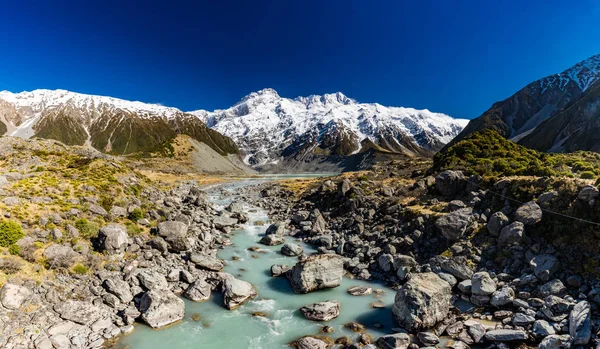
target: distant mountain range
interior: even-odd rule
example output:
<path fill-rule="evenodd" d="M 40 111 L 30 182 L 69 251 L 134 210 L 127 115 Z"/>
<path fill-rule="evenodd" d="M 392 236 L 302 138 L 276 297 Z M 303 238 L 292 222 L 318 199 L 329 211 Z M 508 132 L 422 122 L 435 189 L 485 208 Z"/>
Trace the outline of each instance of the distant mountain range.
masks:
<path fill-rule="evenodd" d="M 179 134 L 184 134 L 207 145 L 220 155 L 241 154 L 245 163 L 263 169 L 284 170 L 288 168 L 308 169 L 301 164 L 324 164 L 310 167 L 315 170 L 326 168 L 334 170 L 338 164 L 352 158 L 351 164 L 364 161 L 362 155 L 377 153 L 405 155 L 432 155 L 461 131 L 468 120 L 454 119 L 446 115 L 408 108 L 387 107 L 377 104 L 358 103 L 340 93 L 289 99 L 280 97 L 274 89 L 264 89 L 244 97 L 240 102 L 225 110 L 184 112 L 178 109 L 154 104 L 128 101 L 110 97 L 81 94 L 63 90 L 37 90 L 22 93 L 0 92 L 0 134 L 29 138 L 34 137 L 55 139 L 69 145 L 88 145 L 107 153 L 122 155 L 154 151 L 175 138 Z M 355 165 L 343 165 L 343 170 Z"/>
<path fill-rule="evenodd" d="M 398 107 L 386 107 L 379 104 L 358 103 L 339 92 L 334 94 L 314 95 L 292 99 L 280 97 L 274 89 L 264 89 L 247 96 L 229 109 L 210 112 L 202 110 L 190 112 L 203 120 L 208 126 L 233 139 L 245 155 L 244 159 L 246 163 L 260 168 L 279 167 L 293 167 L 299 164 L 317 161 L 335 162 L 371 151 L 394 154 L 430 156 L 440 149 L 460 132 L 468 121 L 429 111 Z"/>
<path fill-rule="evenodd" d="M 450 144 L 454 143 L 477 131 L 484 129 L 494 129 L 507 138 L 533 149 L 552 152 L 570 152 L 578 150 L 600 151 L 600 55 L 595 55 L 558 74 L 552 75 L 533 82 L 506 99 L 496 103 L 479 117 L 470 121 L 466 127 Z"/>

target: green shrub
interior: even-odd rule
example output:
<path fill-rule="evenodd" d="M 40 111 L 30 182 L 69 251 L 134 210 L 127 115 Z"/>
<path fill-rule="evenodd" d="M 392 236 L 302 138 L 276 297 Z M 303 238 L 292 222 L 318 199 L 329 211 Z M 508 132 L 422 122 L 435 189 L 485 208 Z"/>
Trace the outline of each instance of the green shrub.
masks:
<path fill-rule="evenodd" d="M 129 219 L 134 222 L 136 222 L 141 219 L 143 218 L 144 214 L 141 209 L 137 208 L 136 208 L 132 210 L 132 211 L 129 215 Z"/>
<path fill-rule="evenodd" d="M 17 222 L 9 220 L 4 220 L 0 222 L 0 247 L 7 247 L 15 243 L 19 240 L 24 237 L 24 233 L 21 225 Z"/>
<path fill-rule="evenodd" d="M 15 244 L 11 244 L 8 248 L 8 250 L 11 255 L 19 255 L 20 251 L 21 250 L 19 245 Z"/>
<path fill-rule="evenodd" d="M 584 171 L 580 173 L 580 178 L 583 179 L 594 179 L 596 178 L 596 174 L 592 171 Z"/>
<path fill-rule="evenodd" d="M 130 222 L 128 222 L 124 225 L 126 226 L 127 233 L 131 236 L 139 235 L 141 233 L 141 229 L 134 223 Z"/>
<path fill-rule="evenodd" d="M 98 224 L 94 222 L 92 222 L 84 218 L 80 218 L 82 219 L 78 219 L 75 223 L 75 226 L 79 231 L 82 237 L 88 239 L 96 237 L 100 228 Z"/>
<path fill-rule="evenodd" d="M 106 211 L 110 211 L 114 204 L 115 200 L 116 199 L 112 196 L 108 195 L 102 195 L 100 198 L 99 203 Z"/>
<path fill-rule="evenodd" d="M 79 263 L 75 265 L 74 265 L 72 269 L 72 270 L 74 273 L 82 275 L 82 274 L 86 274 L 89 272 L 89 268 Z"/>

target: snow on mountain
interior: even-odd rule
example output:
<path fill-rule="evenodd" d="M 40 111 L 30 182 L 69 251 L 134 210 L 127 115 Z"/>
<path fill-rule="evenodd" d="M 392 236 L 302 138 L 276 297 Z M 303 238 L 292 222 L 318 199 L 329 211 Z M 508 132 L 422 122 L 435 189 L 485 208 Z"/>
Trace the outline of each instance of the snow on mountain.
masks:
<path fill-rule="evenodd" d="M 73 92 L 65 90 L 57 90 L 37 89 L 37 90 L 14 93 L 7 91 L 0 91 L 0 99 L 4 100 L 15 105 L 18 108 L 26 108 L 31 112 L 39 112 L 45 109 L 67 105 L 71 105 L 76 108 L 89 111 L 105 108 L 114 108 L 143 115 L 162 116 L 169 118 L 181 112 L 179 109 L 160 105 L 134 101 L 129 101 L 111 97 L 85 94 Z"/>
<path fill-rule="evenodd" d="M 210 112 L 202 110 L 190 112 L 205 121 L 208 126 L 232 138 L 246 155 L 245 162 L 252 165 L 262 165 L 279 161 L 287 147 L 293 145 L 298 148 L 304 139 L 319 143 L 322 137 L 306 137 L 312 133 L 333 133 L 341 130 L 349 134 L 339 138 L 354 142 L 351 153 L 359 153 L 363 141 L 368 140 L 388 150 L 409 153 L 416 153 L 407 143 L 414 144 L 425 152 L 435 152 L 459 133 L 469 120 L 455 119 L 440 113 L 401 107 L 386 107 L 376 103 L 360 103 L 339 92 L 332 94 L 314 95 L 292 99 L 282 98 L 274 89 L 264 89 L 248 95 L 235 105 L 227 109 Z"/>
<path fill-rule="evenodd" d="M 591 85 L 600 79 L 600 54 L 598 54 L 578 63 L 575 65 L 558 74 L 552 75 L 539 80 L 539 83 L 543 93 L 552 88 L 557 86 L 562 92 L 566 87 L 569 82 L 574 82 L 582 92 L 586 91 Z"/>

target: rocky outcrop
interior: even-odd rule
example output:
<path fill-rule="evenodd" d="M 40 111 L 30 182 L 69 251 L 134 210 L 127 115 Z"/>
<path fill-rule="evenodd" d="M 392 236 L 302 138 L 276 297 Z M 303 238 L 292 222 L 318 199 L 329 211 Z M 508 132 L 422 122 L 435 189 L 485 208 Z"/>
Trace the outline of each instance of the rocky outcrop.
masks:
<path fill-rule="evenodd" d="M 98 233 L 98 243 L 100 250 L 110 254 L 119 253 L 124 252 L 127 246 L 128 242 L 128 236 L 127 231 L 125 227 L 119 224 L 110 224 L 106 226 L 101 228 Z"/>
<path fill-rule="evenodd" d="M 344 272 L 343 265 L 343 260 L 340 256 L 332 254 L 325 254 L 323 255 L 316 255 L 310 256 L 304 260 L 299 261 L 292 269 L 288 276 L 294 292 L 299 293 L 307 293 L 318 290 L 328 288 L 338 287 L 341 283 Z"/>
<path fill-rule="evenodd" d="M 394 317 L 398 323 L 408 331 L 417 332 L 432 327 L 447 317 L 450 305 L 451 291 L 449 284 L 433 273 L 414 274 L 409 281 L 400 289 L 396 295 L 392 310 Z"/>

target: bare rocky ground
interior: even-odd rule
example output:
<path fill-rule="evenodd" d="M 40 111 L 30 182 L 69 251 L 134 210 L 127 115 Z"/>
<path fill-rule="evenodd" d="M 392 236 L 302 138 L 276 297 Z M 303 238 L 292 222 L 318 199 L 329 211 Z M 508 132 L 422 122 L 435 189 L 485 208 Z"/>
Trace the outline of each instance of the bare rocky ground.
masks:
<path fill-rule="evenodd" d="M 466 177 L 460 172 L 448 171 L 427 176 L 428 163 L 393 163 L 378 165 L 371 171 L 345 174 L 337 178 L 264 184 L 247 190 L 259 190 L 262 196 L 254 204 L 267 209 L 275 223 L 269 230 L 296 237 L 317 247 L 322 256 L 341 255 L 344 270 L 355 278 L 383 280 L 398 291 L 392 313 L 398 325 L 397 334 L 367 341 L 362 337 L 338 347 L 355 348 L 405 348 L 434 347 L 442 340 L 450 348 L 489 347 L 592 348 L 598 345 L 600 299 L 598 221 L 600 208 L 598 188 L 588 181 L 560 178 L 516 177 L 490 181 L 477 176 Z M 294 344 L 299 348 L 327 348 L 333 345 L 331 340 L 324 337 L 304 337 Z M 287 266 L 273 266 L 276 271 L 287 270 Z M 328 316 L 332 309 L 319 315 Z"/>

